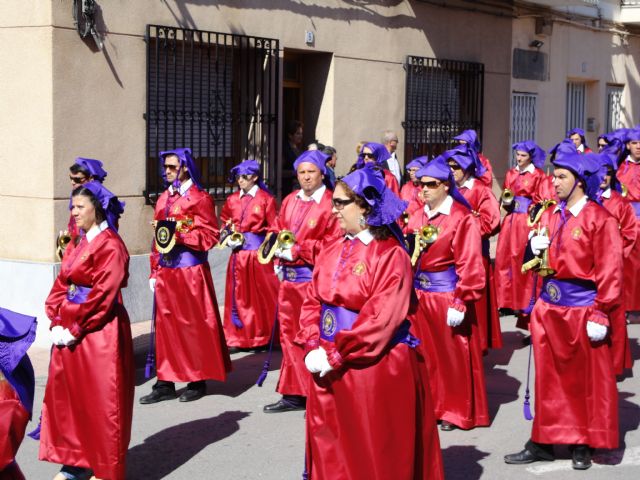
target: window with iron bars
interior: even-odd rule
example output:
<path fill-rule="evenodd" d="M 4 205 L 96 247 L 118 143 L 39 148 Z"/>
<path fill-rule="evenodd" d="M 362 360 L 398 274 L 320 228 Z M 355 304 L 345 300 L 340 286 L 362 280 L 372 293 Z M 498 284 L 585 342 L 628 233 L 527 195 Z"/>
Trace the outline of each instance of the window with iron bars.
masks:
<path fill-rule="evenodd" d="M 272 187 L 276 186 L 277 162 L 279 151 L 278 113 L 279 93 L 279 41 L 274 39 L 153 25 L 147 25 L 147 48 L 146 157 L 147 161 L 145 199 L 152 204 L 163 189 L 158 152 L 183 147 L 190 147 L 202 175 L 202 183 L 212 196 L 222 199 L 233 191 L 233 186 L 227 182 L 228 173 L 232 166 L 246 159 L 255 159 L 261 163 L 264 180 Z"/>
<path fill-rule="evenodd" d="M 606 128 L 605 132 L 610 132 L 623 127 L 623 111 L 622 102 L 624 86 L 620 85 L 607 85 L 606 111 L 607 113 L 606 124 Z"/>

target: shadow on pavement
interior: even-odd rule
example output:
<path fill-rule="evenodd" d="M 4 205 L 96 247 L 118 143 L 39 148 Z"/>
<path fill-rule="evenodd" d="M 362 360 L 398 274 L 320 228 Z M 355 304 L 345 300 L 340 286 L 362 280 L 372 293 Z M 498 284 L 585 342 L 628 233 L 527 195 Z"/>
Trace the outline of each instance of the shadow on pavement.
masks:
<path fill-rule="evenodd" d="M 519 332 L 503 332 L 503 348 L 495 350 L 490 350 L 488 354 L 484 359 L 485 377 L 489 408 L 489 415 L 492 423 L 496 417 L 501 405 L 509 403 L 518 400 L 518 392 L 521 384 L 525 379 L 520 380 L 508 375 L 507 370 L 502 368 L 495 368 L 499 365 L 508 365 L 511 361 L 514 351 L 525 347 L 522 343 L 523 334 Z"/>
<path fill-rule="evenodd" d="M 195 420 L 170 427 L 146 438 L 143 443 L 129 449 L 127 460 L 127 479 L 138 480 L 158 480 L 166 477 L 181 466 L 188 462 L 202 450 L 209 445 L 224 439 L 230 436 L 239 430 L 239 421 L 249 416 L 251 412 L 233 411 L 227 411 L 216 417 Z"/>
<path fill-rule="evenodd" d="M 208 382 L 207 391 L 209 395 L 222 395 L 232 397 L 237 397 L 254 386 L 262 371 L 263 365 L 268 356 L 268 352 L 258 352 L 260 353 L 247 354 L 239 358 L 237 354 L 232 355 L 233 371 L 229 374 L 226 382 Z M 269 370 L 268 379 L 276 381 L 279 374 L 278 371 L 281 365 L 282 352 L 274 350 L 271 359 Z M 262 387 L 265 388 L 273 388 L 271 387 Z"/>
<path fill-rule="evenodd" d="M 442 450 L 442 455 L 444 464 L 445 476 L 446 480 L 472 480 L 481 478 L 484 469 L 479 462 L 490 454 L 479 450 L 474 446 L 464 446 L 454 445 Z"/>

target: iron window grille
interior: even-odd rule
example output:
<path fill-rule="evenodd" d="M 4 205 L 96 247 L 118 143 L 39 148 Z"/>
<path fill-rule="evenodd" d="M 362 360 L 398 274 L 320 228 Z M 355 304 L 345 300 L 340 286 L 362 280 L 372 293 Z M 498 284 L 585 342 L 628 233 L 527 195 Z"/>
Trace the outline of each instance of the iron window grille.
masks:
<path fill-rule="evenodd" d="M 607 85 L 606 90 L 607 96 L 606 113 L 607 111 L 606 126 L 605 132 L 610 132 L 623 127 L 623 107 L 622 102 L 624 86 L 618 85 Z"/>
<path fill-rule="evenodd" d="M 512 92 L 511 111 L 512 116 L 511 129 L 511 145 L 522 141 L 531 140 L 535 140 L 536 136 L 537 116 L 537 93 Z M 510 167 L 515 166 L 515 161 L 510 147 L 508 158 L 511 158 Z"/>
<path fill-rule="evenodd" d="M 566 130 L 567 132 L 574 128 L 580 128 L 585 129 L 586 95 L 586 84 L 582 82 L 567 82 L 567 88 L 566 111 Z"/>
<path fill-rule="evenodd" d="M 273 188 L 276 184 L 279 149 L 278 115 L 279 93 L 279 41 L 274 39 L 154 25 L 148 25 L 146 34 L 147 62 L 146 153 L 146 188 L 144 193 L 147 203 L 153 204 L 163 189 L 158 152 L 183 147 L 190 147 L 202 175 L 203 186 L 214 198 L 223 198 L 233 191 L 233 186 L 227 183 L 228 172 L 232 166 L 245 159 L 256 159 L 261 163 L 265 182 Z"/>

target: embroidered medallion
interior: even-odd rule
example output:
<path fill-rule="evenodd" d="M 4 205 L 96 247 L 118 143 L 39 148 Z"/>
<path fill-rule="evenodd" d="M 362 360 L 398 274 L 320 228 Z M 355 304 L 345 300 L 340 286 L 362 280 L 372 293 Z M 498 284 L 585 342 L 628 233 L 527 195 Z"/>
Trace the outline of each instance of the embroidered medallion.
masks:
<path fill-rule="evenodd" d="M 364 262 L 359 262 L 353 267 L 352 272 L 353 275 L 360 276 L 365 272 L 366 268 Z"/>
<path fill-rule="evenodd" d="M 180 213 L 181 210 L 179 205 L 176 205 L 173 210 L 173 213 L 176 214 Z"/>
<path fill-rule="evenodd" d="M 295 269 L 293 268 L 285 268 L 285 278 L 289 281 L 294 283 L 297 277 L 297 273 Z"/>
<path fill-rule="evenodd" d="M 332 337 L 335 333 L 337 327 L 337 323 L 335 315 L 331 310 L 325 310 L 322 317 L 321 322 L 323 334 L 327 337 Z"/>
<path fill-rule="evenodd" d="M 581 236 L 582 232 L 581 228 L 580 227 L 576 227 L 571 231 L 571 235 L 574 240 L 579 240 Z"/>
<path fill-rule="evenodd" d="M 76 296 L 77 292 L 77 288 L 75 284 L 70 284 L 68 287 L 67 293 L 67 297 L 70 301 L 71 300 Z"/>
<path fill-rule="evenodd" d="M 426 290 L 431 286 L 431 283 L 427 275 L 423 273 L 418 274 L 418 278 L 421 289 Z"/>
<path fill-rule="evenodd" d="M 309 228 L 314 228 L 317 224 L 317 220 L 312 218 L 308 220 L 307 224 Z"/>
<path fill-rule="evenodd" d="M 258 205 L 257 205 L 253 207 L 253 212 L 257 214 L 260 214 L 261 212 L 261 207 Z"/>
<path fill-rule="evenodd" d="M 552 302 L 556 303 L 560 300 L 561 296 L 560 290 L 555 283 L 551 282 L 548 282 L 545 289 L 547 294 Z"/>

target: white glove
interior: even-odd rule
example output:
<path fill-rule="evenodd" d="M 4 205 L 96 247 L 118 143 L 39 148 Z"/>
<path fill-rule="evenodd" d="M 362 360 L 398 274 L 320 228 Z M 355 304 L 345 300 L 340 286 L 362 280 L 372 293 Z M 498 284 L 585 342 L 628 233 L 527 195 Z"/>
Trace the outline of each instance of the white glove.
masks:
<path fill-rule="evenodd" d="M 447 325 L 451 327 L 457 327 L 462 323 L 464 319 L 465 313 L 457 310 L 454 308 L 449 307 L 447 311 Z"/>
<path fill-rule="evenodd" d="M 293 257 L 292 250 L 290 249 L 276 249 L 275 254 L 276 257 L 289 261 L 293 261 Z"/>
<path fill-rule="evenodd" d="M 235 241 L 231 239 L 228 239 L 226 245 L 232 249 L 235 249 L 243 245 L 244 242 L 242 241 Z"/>
<path fill-rule="evenodd" d="M 550 238 L 544 235 L 536 235 L 531 238 L 530 243 L 532 251 L 534 255 L 540 255 L 540 252 L 548 248 L 550 244 Z"/>
<path fill-rule="evenodd" d="M 151 292 L 155 292 L 156 278 L 150 278 L 149 281 L 149 287 L 151 291 Z"/>
<path fill-rule="evenodd" d="M 50 331 L 50 338 L 53 344 L 57 346 L 61 346 L 64 345 L 62 342 L 63 327 L 59 325 L 52 327 Z"/>
<path fill-rule="evenodd" d="M 68 328 L 64 328 L 60 337 L 61 345 L 65 346 L 69 346 L 74 344 L 78 340 L 73 336 Z"/>
<path fill-rule="evenodd" d="M 586 327 L 588 336 L 591 341 L 596 342 L 603 340 L 606 337 L 608 328 L 605 326 L 595 322 L 587 321 Z"/>
<path fill-rule="evenodd" d="M 280 281 L 282 282 L 284 279 L 284 268 L 281 266 L 277 264 L 274 264 L 274 272 L 279 280 Z"/>
<path fill-rule="evenodd" d="M 320 373 L 320 377 L 324 377 L 327 373 L 333 370 L 333 367 L 329 364 L 326 351 L 322 347 L 319 348 L 311 351 L 306 355 L 305 359 L 305 364 L 309 372 L 314 373 Z"/>

